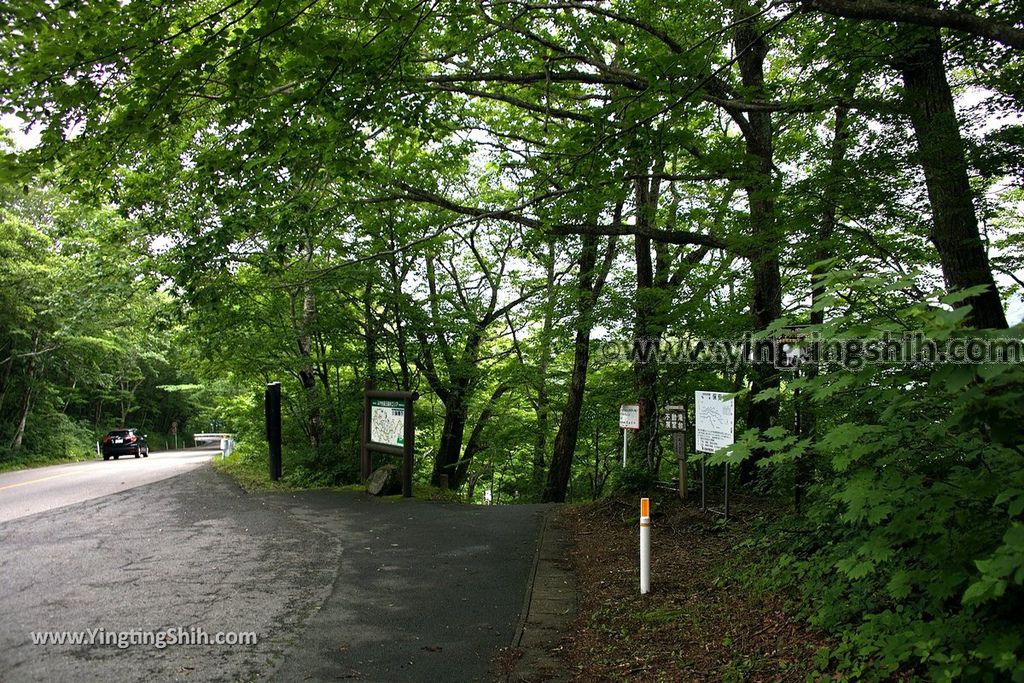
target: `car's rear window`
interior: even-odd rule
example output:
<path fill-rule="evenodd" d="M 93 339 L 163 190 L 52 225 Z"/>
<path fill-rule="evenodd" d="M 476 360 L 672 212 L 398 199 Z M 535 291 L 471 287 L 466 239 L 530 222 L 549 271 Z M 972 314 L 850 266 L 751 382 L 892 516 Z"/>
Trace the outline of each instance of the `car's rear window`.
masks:
<path fill-rule="evenodd" d="M 122 437 L 130 435 L 132 432 L 129 430 L 117 430 L 109 432 L 108 436 L 120 436 Z"/>

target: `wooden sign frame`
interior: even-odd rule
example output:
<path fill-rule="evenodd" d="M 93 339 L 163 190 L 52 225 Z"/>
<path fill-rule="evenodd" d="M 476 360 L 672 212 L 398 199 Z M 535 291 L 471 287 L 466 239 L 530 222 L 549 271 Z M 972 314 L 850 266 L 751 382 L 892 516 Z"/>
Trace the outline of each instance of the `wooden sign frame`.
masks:
<path fill-rule="evenodd" d="M 403 497 L 411 497 L 415 440 L 415 424 L 413 404 L 419 397 L 417 392 L 366 390 L 364 394 L 364 398 L 360 456 L 360 475 L 364 482 L 373 471 L 373 463 L 372 452 L 403 456 L 402 481 Z M 372 412 L 371 405 L 374 400 L 383 401 L 394 401 L 403 403 L 404 418 L 402 446 L 371 442 L 372 426 Z"/>

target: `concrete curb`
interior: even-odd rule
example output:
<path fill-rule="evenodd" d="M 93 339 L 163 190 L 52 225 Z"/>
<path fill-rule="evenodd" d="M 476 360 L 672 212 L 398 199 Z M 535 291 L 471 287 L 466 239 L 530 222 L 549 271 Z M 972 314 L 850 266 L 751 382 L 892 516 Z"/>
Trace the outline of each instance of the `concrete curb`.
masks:
<path fill-rule="evenodd" d="M 520 649 L 523 654 L 505 680 L 518 683 L 540 681 L 568 681 L 571 677 L 557 653 L 575 618 L 577 601 L 575 577 L 569 559 L 569 540 L 565 530 L 553 521 L 556 507 L 545 513 L 539 538 L 529 585 L 525 597 L 521 620 L 512 641 L 512 647 Z"/>
<path fill-rule="evenodd" d="M 550 508 L 542 514 L 541 527 L 538 535 L 531 568 L 518 623 L 511 640 L 510 646 L 515 649 L 520 645 L 529 615 L 531 601 L 534 589 L 541 553 L 541 549 L 548 530 L 551 518 L 554 512 L 554 508 Z"/>

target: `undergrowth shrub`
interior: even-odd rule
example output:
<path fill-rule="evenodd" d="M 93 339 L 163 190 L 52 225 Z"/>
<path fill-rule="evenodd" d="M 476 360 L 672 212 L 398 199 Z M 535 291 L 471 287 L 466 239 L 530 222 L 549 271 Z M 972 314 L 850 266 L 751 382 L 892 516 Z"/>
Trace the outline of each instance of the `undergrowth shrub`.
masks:
<path fill-rule="evenodd" d="M 800 388 L 815 427 L 808 435 L 781 428 L 744 434 L 732 450 L 713 459 L 737 461 L 763 447 L 771 455 L 758 463 L 764 467 L 808 467 L 812 481 L 804 512 L 763 528 L 751 546 L 760 559 L 749 580 L 799 595 L 798 611 L 813 625 L 834 635 L 836 646 L 821 654 L 820 665 L 857 679 L 883 679 L 898 671 L 920 674 L 935 680 L 1024 680 L 1024 449 L 1024 369 L 1019 362 L 999 364 L 866 364 L 859 368 L 824 366 L 784 382 L 783 393 Z M 902 311 L 895 321 L 914 325 L 929 338 L 940 340 L 992 336 L 1020 338 L 1020 329 L 996 335 L 963 329 L 966 309 L 921 304 Z M 902 332 L 897 323 L 852 323 L 846 318 L 820 328 L 823 336 L 876 334 L 884 330 Z M 882 284 L 868 278 L 855 283 L 866 291 L 877 291 Z M 957 304 L 960 295 L 944 301 Z"/>

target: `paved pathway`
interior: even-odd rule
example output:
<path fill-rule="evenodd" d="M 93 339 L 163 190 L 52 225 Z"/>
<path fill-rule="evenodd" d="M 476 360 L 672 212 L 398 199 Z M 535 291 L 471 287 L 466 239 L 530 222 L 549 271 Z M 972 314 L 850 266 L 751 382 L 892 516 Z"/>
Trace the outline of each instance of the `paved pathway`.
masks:
<path fill-rule="evenodd" d="M 363 494 L 323 492 L 248 494 L 206 465 L 160 481 L 0 522 L 0 680 L 8 682 L 42 680 L 286 680 L 457 681 L 490 680 L 493 652 L 515 638 L 534 557 L 543 508 L 537 506 L 481 507 L 373 500 Z M 256 646 L 199 645 L 195 646 L 32 645 L 30 632 L 102 629 L 107 633 L 174 629 L 257 633 Z"/>

